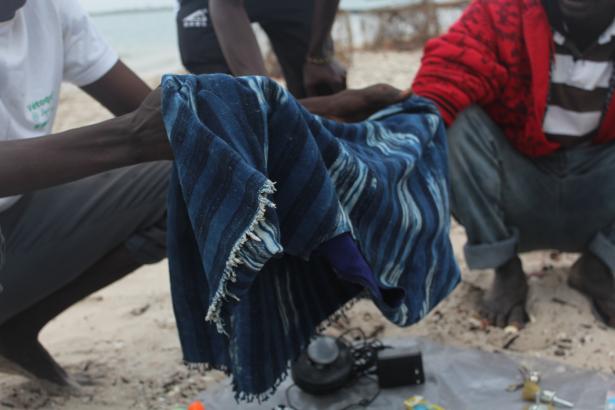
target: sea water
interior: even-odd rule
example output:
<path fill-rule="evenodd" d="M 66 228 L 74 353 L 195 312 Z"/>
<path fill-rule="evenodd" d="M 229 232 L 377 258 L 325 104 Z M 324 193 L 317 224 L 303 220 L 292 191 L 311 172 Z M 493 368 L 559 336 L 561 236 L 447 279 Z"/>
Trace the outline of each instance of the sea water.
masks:
<path fill-rule="evenodd" d="M 119 55 L 126 64 L 139 74 L 145 76 L 152 73 L 158 73 L 162 71 L 177 71 L 181 66 L 178 48 L 175 20 L 175 13 L 173 9 L 166 8 L 133 11 L 97 13 L 91 14 L 94 24 Z"/>

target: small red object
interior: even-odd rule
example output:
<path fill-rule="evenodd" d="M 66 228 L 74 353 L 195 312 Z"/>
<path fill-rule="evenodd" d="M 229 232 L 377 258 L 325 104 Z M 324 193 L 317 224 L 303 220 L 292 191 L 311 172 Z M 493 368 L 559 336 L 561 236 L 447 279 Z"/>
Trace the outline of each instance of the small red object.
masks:
<path fill-rule="evenodd" d="M 195 401 L 188 406 L 187 410 L 206 410 L 204 405 L 203 403 L 199 401 Z"/>

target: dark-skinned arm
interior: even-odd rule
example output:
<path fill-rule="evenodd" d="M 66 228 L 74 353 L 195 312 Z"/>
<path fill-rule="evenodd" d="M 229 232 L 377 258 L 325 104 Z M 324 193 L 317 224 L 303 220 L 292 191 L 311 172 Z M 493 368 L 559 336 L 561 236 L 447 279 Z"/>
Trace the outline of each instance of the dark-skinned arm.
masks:
<path fill-rule="evenodd" d="M 326 95 L 335 93 L 346 89 L 346 69 L 335 59 L 333 42 L 331 38 L 331 32 L 337 12 L 339 4 L 339 0 L 314 0 L 314 12 L 312 22 L 312 31 L 308 54 L 304 67 L 304 84 L 308 96 Z"/>
<path fill-rule="evenodd" d="M 20 194 L 79 179 L 112 169 L 144 162 L 163 160 L 171 160 L 173 156 L 163 125 L 161 107 L 161 91 L 158 87 L 148 96 L 136 111 L 101 123 L 39 138 L 4 141 L 0 142 L 0 197 Z M 358 90 L 347 90 L 331 96 L 308 98 L 300 101 L 310 112 L 341 121 L 351 122 L 364 120 L 376 111 L 407 98 L 409 93 L 384 84 L 380 84 Z"/>
<path fill-rule="evenodd" d="M 331 32 L 335 19 L 339 5 L 339 0 L 314 0 L 314 12 L 312 22 L 312 31 L 309 49 L 308 56 L 314 58 L 325 58 L 329 57 L 333 50 L 333 45 L 331 39 Z"/>
<path fill-rule="evenodd" d="M 224 56 L 230 68 L 232 74 L 239 76 L 248 75 L 257 75 L 266 76 L 267 74 L 263 58 L 255 35 L 252 29 L 250 21 L 244 6 L 243 0 L 210 0 L 209 4 L 210 16 Z"/>
<path fill-rule="evenodd" d="M 172 154 L 164 129 L 160 106 L 161 90 L 157 89 L 149 95 L 137 110 L 131 113 L 97 124 L 38 138 L 4 141 L 0 142 L 0 197 L 20 194 L 79 179 L 105 171 L 121 167 L 149 161 L 172 159 Z"/>
<path fill-rule="evenodd" d="M 116 116 L 120 116 L 136 110 L 151 91 L 150 87 L 129 68 L 123 62 L 119 60 L 102 78 L 88 85 L 82 87 L 83 90 L 99 102 Z"/>
<path fill-rule="evenodd" d="M 365 120 L 378 111 L 389 106 L 404 100 L 411 96 L 410 90 L 401 90 L 386 84 L 377 84 L 361 89 L 349 89 L 333 95 L 306 98 L 299 101 L 307 110 L 314 114 L 341 122 L 359 122 Z"/>

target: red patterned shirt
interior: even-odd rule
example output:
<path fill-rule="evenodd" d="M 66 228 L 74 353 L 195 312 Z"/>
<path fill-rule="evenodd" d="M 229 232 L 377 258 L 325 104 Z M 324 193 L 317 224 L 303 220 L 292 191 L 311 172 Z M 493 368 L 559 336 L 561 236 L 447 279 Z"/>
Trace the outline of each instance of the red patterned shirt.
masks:
<path fill-rule="evenodd" d="M 461 111 L 473 104 L 479 104 L 501 129 L 516 148 L 526 156 L 542 156 L 550 154 L 560 148 L 560 144 L 547 138 L 543 130 L 549 92 L 551 60 L 554 54 L 553 33 L 545 11 L 539 0 L 474 0 L 447 33 L 427 43 L 421 67 L 412 87 L 414 93 L 433 100 L 439 107 L 446 123 L 450 125 Z M 615 106 L 611 98 L 593 141 L 599 143 L 615 140 Z"/>

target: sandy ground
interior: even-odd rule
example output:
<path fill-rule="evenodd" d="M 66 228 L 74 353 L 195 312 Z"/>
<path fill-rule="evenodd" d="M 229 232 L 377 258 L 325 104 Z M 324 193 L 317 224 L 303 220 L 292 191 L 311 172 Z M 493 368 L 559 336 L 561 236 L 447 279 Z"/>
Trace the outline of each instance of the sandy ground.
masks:
<path fill-rule="evenodd" d="M 73 307 L 47 326 L 41 336 L 43 342 L 68 371 L 86 382 L 79 392 L 71 394 L 49 394 L 36 383 L 17 377 L 0 375 L 0 408 L 29 409 L 171 409 L 189 402 L 190 398 L 222 376 L 215 372 L 205 375 L 191 374 L 183 366 L 171 307 L 167 266 L 165 262 L 141 269 L 123 280 L 99 292 Z M 607 329 L 594 320 L 587 300 L 565 284 L 567 269 L 576 256 L 545 252 L 524 255 L 525 268 L 531 275 L 529 310 L 533 322 L 517 334 L 509 334 L 500 329 L 486 328 L 475 318 L 477 301 L 490 279 L 489 272 L 471 272 L 464 266 L 461 250 L 465 237 L 462 227 L 455 225 L 451 235 L 463 272 L 463 281 L 455 292 L 422 322 L 408 329 L 399 329 L 384 320 L 370 302 L 360 302 L 338 323 L 339 327 L 361 326 L 370 333 L 384 335 L 425 335 L 442 342 L 494 351 L 507 350 L 525 353 L 531 362 L 531 357 L 551 358 L 572 365 L 608 372 L 615 372 L 615 331 Z M 414 53 L 366 53 L 355 53 L 349 75 L 350 86 L 356 87 L 379 82 L 385 82 L 401 87 L 408 87 L 421 55 Z M 86 95 L 68 88 L 63 95 L 56 128 L 65 129 L 94 122 L 110 116 Z"/>

